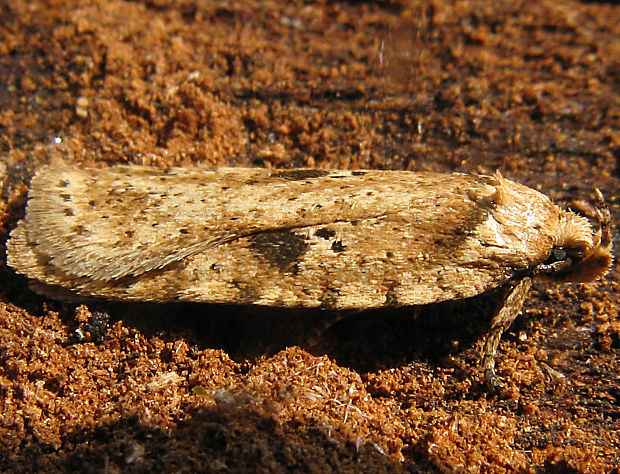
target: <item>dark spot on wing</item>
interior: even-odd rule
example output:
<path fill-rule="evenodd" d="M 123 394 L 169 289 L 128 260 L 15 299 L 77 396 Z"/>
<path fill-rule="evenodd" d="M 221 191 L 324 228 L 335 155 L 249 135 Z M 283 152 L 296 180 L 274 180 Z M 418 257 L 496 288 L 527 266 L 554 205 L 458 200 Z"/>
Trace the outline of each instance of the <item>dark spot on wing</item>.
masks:
<path fill-rule="evenodd" d="M 464 200 L 460 203 L 455 202 L 454 206 L 456 209 L 454 213 L 447 213 L 436 218 L 435 224 L 435 229 L 439 229 L 438 236 L 433 240 L 435 245 L 444 249 L 457 249 L 467 242 L 468 237 L 475 233 L 476 228 L 478 227 L 488 218 L 489 214 L 494 214 L 497 204 L 491 201 L 481 201 L 471 202 Z M 479 243 L 483 246 L 496 244 L 482 241 Z"/>
<path fill-rule="evenodd" d="M 467 226 L 463 225 L 465 226 L 456 226 L 458 227 L 454 228 L 453 233 L 455 235 L 468 235 L 472 233 L 473 232 L 472 229 L 467 228 Z"/>
<path fill-rule="evenodd" d="M 78 235 L 87 235 L 87 231 L 85 227 L 82 225 L 77 225 L 72 228 L 72 232 L 73 232 Z"/>
<path fill-rule="evenodd" d="M 257 301 L 260 297 L 260 293 L 256 287 L 246 282 L 237 281 L 233 281 L 232 284 L 239 292 L 239 298 L 238 302 L 242 304 L 251 304 Z"/>
<path fill-rule="evenodd" d="M 331 287 L 325 287 L 322 294 L 321 299 L 320 308 L 325 309 L 331 309 L 335 307 L 337 302 L 340 295 L 338 289 Z"/>
<path fill-rule="evenodd" d="M 385 294 L 385 306 L 399 306 L 397 291 L 399 284 L 394 281 L 389 281 L 385 283 L 387 287 Z"/>
<path fill-rule="evenodd" d="M 336 235 L 335 231 L 329 229 L 323 228 L 316 231 L 316 235 L 326 240 L 330 239 L 332 237 Z"/>
<path fill-rule="evenodd" d="M 72 200 L 72 196 L 70 194 L 62 193 L 64 194 L 60 194 L 60 197 L 66 202 L 70 202 Z"/>
<path fill-rule="evenodd" d="M 346 247 L 340 240 L 337 240 L 333 242 L 331 248 L 333 252 L 338 253 L 345 251 Z"/>
<path fill-rule="evenodd" d="M 250 248 L 258 253 L 258 255 L 270 264 L 278 267 L 283 271 L 295 271 L 296 265 L 301 257 L 307 250 L 309 245 L 306 241 L 305 237 L 288 230 L 280 231 L 263 232 L 252 236 L 251 241 Z"/>
<path fill-rule="evenodd" d="M 284 179 L 291 180 L 300 180 L 313 179 L 323 177 L 332 173 L 328 170 L 312 169 L 302 169 L 300 170 L 286 170 L 278 171 L 271 173 L 271 177 Z"/>
<path fill-rule="evenodd" d="M 69 217 L 70 217 L 74 216 L 74 212 L 73 210 L 69 208 L 65 208 L 64 210 L 64 214 Z"/>
<path fill-rule="evenodd" d="M 362 171 L 353 171 L 352 174 L 354 176 L 363 176 L 367 174 L 366 172 Z"/>
<path fill-rule="evenodd" d="M 58 187 L 65 188 L 69 186 L 70 182 L 66 180 L 62 180 L 58 183 Z"/>

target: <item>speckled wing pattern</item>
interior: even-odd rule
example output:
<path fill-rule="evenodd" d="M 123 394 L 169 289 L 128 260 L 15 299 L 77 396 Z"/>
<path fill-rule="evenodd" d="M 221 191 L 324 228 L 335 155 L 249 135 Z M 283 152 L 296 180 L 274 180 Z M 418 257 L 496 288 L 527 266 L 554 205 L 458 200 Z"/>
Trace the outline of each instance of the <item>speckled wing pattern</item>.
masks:
<path fill-rule="evenodd" d="M 7 245 L 9 266 L 50 288 L 35 285 L 35 290 L 53 295 L 56 286 L 75 294 L 121 300 L 152 301 L 187 301 L 346 309 L 378 307 L 388 305 L 417 305 L 473 296 L 499 285 L 546 260 L 552 249 L 560 211 L 542 194 L 498 176 L 381 171 L 274 170 L 239 168 L 162 170 L 150 167 L 122 166 L 98 170 L 60 166 L 42 168 L 32 180 L 25 218 L 19 223 Z"/>

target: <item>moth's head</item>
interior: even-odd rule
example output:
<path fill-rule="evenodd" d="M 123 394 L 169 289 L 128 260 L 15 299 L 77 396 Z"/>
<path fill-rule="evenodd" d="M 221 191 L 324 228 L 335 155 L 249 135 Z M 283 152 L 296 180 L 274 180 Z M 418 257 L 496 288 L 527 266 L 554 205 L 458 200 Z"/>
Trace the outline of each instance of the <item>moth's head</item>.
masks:
<path fill-rule="evenodd" d="M 569 211 L 562 211 L 554 240 L 554 246 L 547 260 L 537 268 L 536 273 L 544 278 L 560 282 L 591 282 L 605 275 L 613 262 L 610 213 L 599 190 L 595 189 L 600 208 L 595 209 L 600 229 L 594 234 L 588 220 Z"/>

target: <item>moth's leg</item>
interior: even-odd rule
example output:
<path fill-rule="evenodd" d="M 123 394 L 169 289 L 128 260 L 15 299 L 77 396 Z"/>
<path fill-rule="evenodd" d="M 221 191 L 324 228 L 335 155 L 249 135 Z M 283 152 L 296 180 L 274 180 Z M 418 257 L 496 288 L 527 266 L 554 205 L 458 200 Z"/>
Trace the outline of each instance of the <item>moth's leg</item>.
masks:
<path fill-rule="evenodd" d="M 532 282 L 530 277 L 525 277 L 516 283 L 508 293 L 496 314 L 492 319 L 491 326 L 487 334 L 483 350 L 483 355 L 482 359 L 485 381 L 489 387 L 496 387 L 498 383 L 495 376 L 495 355 L 503 332 L 508 329 L 520 312 Z"/>

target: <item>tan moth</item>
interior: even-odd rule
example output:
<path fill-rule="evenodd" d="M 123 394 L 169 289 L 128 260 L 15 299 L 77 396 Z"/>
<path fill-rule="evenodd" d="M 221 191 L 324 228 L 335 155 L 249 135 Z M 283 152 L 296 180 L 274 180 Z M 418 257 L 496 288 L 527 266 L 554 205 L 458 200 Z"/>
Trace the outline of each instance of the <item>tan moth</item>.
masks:
<path fill-rule="evenodd" d="M 502 333 L 518 315 L 533 278 L 565 282 L 589 282 L 603 276 L 612 264 L 609 212 L 597 211 L 601 229 L 594 233 L 586 219 L 559 208 L 539 192 L 496 175 L 492 176 L 385 171 L 272 170 L 239 168 L 162 170 L 144 166 L 121 166 L 105 169 L 75 169 L 64 166 L 44 167 L 33 177 L 25 217 L 19 222 L 7 244 L 8 265 L 33 280 L 34 291 L 64 300 L 82 296 L 129 301 L 178 301 L 318 308 L 341 310 L 428 304 L 471 297 L 498 287 L 507 288 L 504 303 L 493 320 L 485 345 L 484 362 L 487 377 L 492 377 L 494 354 Z"/>

